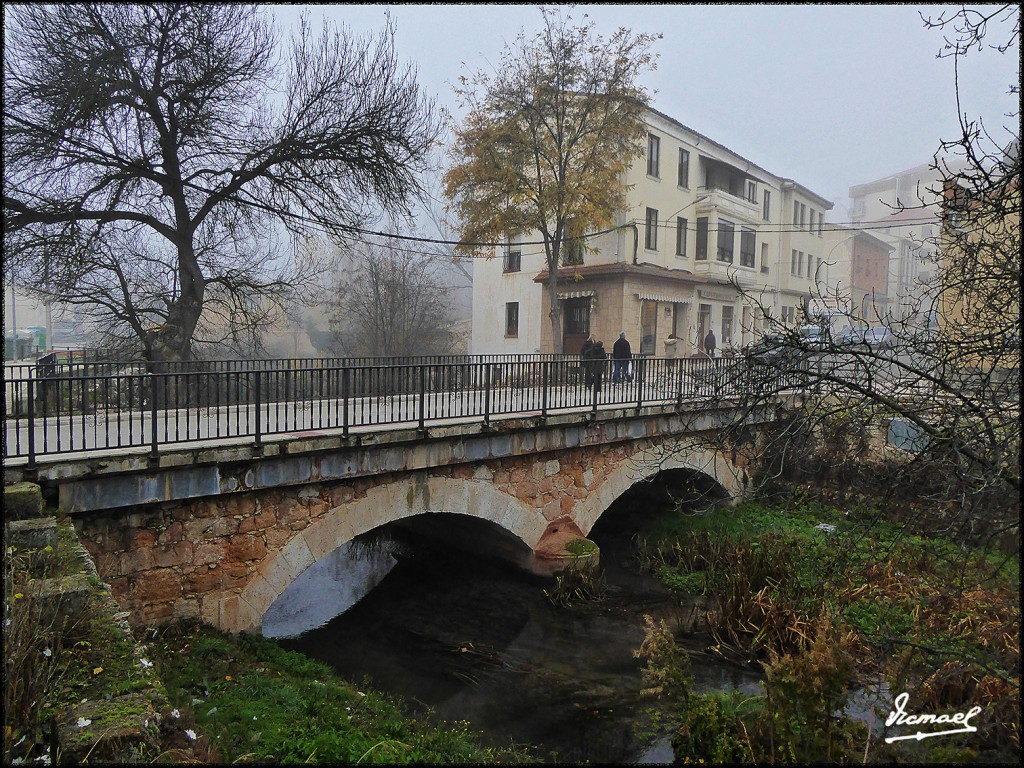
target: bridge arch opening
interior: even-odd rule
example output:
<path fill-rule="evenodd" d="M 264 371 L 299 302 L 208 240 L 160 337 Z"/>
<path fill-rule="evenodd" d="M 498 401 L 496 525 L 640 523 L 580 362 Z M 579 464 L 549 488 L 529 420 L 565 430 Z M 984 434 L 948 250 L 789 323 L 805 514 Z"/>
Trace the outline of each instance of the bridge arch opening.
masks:
<path fill-rule="evenodd" d="M 303 571 L 268 608 L 262 619 L 261 631 L 264 636 L 275 638 L 292 637 L 322 626 L 353 607 L 382 583 L 399 562 L 420 567 L 439 567 L 467 553 L 477 556 L 483 554 L 497 563 L 505 563 L 519 570 L 527 570 L 533 553 L 525 543 L 495 523 L 468 515 L 447 513 L 423 513 L 382 525 L 342 544 Z"/>
<path fill-rule="evenodd" d="M 692 469 L 677 468 L 666 470 L 660 470 L 650 477 L 638 481 L 623 492 L 602 514 L 589 531 L 588 537 L 599 542 L 606 541 L 611 537 L 618 539 L 630 537 L 668 514 L 676 513 L 683 514 L 704 510 L 717 505 L 731 503 L 731 497 L 722 485 L 704 473 Z"/>
<path fill-rule="evenodd" d="M 395 547 L 366 547 L 370 532 L 387 527 L 392 537 L 426 536 L 451 536 L 451 546 L 469 546 L 486 539 L 486 546 L 513 562 L 521 562 L 543 536 L 548 524 L 541 511 L 494 488 L 490 483 L 418 474 L 401 478 L 394 483 L 373 488 L 366 496 L 335 508 L 316 523 L 298 533 L 278 551 L 267 558 L 239 596 L 227 598 L 221 609 L 221 627 L 233 631 L 261 631 L 267 612 L 277 603 L 288 607 L 295 593 L 285 596 L 292 584 L 317 563 L 325 562 L 309 575 L 315 579 L 347 568 L 358 573 L 365 588 L 353 583 L 333 597 L 335 605 L 355 602 L 387 575 L 389 559 L 393 567 Z M 279 615 L 276 608 L 271 624 L 290 625 L 290 609 Z"/>

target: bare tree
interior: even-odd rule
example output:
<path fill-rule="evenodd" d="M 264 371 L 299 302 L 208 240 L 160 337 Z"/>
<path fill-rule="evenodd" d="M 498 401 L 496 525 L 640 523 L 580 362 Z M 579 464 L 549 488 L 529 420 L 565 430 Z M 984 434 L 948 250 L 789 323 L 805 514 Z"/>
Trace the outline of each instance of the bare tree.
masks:
<path fill-rule="evenodd" d="M 187 359 L 194 343 L 257 332 L 323 265 L 294 261 L 287 239 L 319 230 L 338 240 L 370 221 L 374 213 L 401 214 L 420 190 L 418 176 L 440 131 L 432 102 L 422 97 L 413 68 L 398 65 L 390 25 L 374 38 L 356 39 L 345 29 L 314 35 L 305 19 L 282 62 L 271 25 L 258 7 L 229 4 L 32 4 L 4 8 L 7 34 L 4 56 L 4 269 L 56 300 L 82 305 L 108 320 L 111 333 L 135 337 L 150 359 Z"/>
<path fill-rule="evenodd" d="M 607 40 L 593 33 L 593 23 L 575 26 L 556 9 L 542 9 L 545 25 L 533 40 L 521 33 L 514 46 L 507 47 L 496 73 L 479 72 L 463 78 L 456 92 L 469 109 L 453 148 L 454 163 L 445 175 L 446 193 L 452 202 L 466 251 L 478 251 L 480 243 L 504 241 L 508 237 L 534 231 L 543 239 L 548 274 L 546 282 L 554 351 L 561 351 L 560 305 L 557 294 L 559 267 L 579 263 L 577 259 L 564 257 L 581 249 L 584 235 L 612 224 L 615 211 L 623 209 L 625 189 L 621 178 L 633 159 L 642 153 L 647 92 L 635 82 L 640 73 L 656 65 L 650 46 L 660 35 L 634 34 L 621 28 Z"/>
<path fill-rule="evenodd" d="M 404 246 L 396 239 L 377 244 L 365 244 L 346 250 L 338 261 L 332 298 L 328 306 L 329 322 L 333 336 L 332 351 L 340 354 L 362 356 L 408 356 L 451 353 L 457 340 L 447 288 L 450 278 L 443 269 L 446 264 L 443 257 Z"/>

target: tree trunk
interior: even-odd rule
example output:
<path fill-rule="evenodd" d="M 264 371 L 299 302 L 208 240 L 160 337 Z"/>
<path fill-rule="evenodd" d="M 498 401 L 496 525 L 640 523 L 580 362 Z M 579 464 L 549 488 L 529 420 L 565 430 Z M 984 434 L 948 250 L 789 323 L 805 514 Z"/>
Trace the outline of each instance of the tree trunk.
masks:
<path fill-rule="evenodd" d="M 550 303 L 549 318 L 551 323 L 552 339 L 552 353 L 559 354 L 563 352 L 562 343 L 561 307 L 558 298 L 558 286 L 557 259 L 553 270 L 549 264 L 549 274 L 547 284 Z"/>

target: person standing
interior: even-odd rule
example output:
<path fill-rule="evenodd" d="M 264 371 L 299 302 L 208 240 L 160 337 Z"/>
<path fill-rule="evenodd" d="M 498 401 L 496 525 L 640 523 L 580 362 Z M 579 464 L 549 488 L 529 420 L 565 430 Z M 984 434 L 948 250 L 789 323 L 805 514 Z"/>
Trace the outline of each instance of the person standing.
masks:
<path fill-rule="evenodd" d="M 592 336 L 588 336 L 584 342 L 580 350 L 581 366 L 584 376 L 584 385 L 588 388 L 593 384 L 592 362 L 591 364 L 592 355 L 595 345 L 594 340 Z"/>
<path fill-rule="evenodd" d="M 709 331 L 704 340 L 705 353 L 712 359 L 715 357 L 716 343 L 716 338 L 712 329 Z"/>
<path fill-rule="evenodd" d="M 620 332 L 619 337 L 613 346 L 612 354 L 613 362 L 613 372 L 612 379 L 614 384 L 618 383 L 621 375 L 628 381 L 632 380 L 629 369 L 632 356 L 631 351 L 631 346 L 625 336 L 625 332 Z"/>
<path fill-rule="evenodd" d="M 595 392 L 601 392 L 603 375 L 608 357 L 604 347 L 603 341 L 597 340 L 591 352 L 592 378 L 593 386 Z"/>

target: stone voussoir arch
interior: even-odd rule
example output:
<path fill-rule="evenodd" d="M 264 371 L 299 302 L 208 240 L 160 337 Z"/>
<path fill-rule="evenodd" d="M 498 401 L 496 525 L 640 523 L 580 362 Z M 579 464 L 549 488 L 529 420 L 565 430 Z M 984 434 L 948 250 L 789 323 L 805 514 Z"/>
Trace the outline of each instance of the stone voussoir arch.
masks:
<path fill-rule="evenodd" d="M 587 535 L 596 522 L 615 500 L 637 483 L 650 479 L 660 471 L 682 469 L 706 475 L 719 484 L 733 500 L 741 498 L 746 490 L 743 471 L 736 467 L 719 451 L 696 447 L 689 450 L 678 450 L 668 453 L 662 448 L 644 448 L 621 461 L 594 492 L 578 502 L 574 509 L 573 519 L 582 532 Z"/>
<path fill-rule="evenodd" d="M 273 603 L 307 568 L 354 538 L 389 522 L 421 514 L 442 513 L 467 515 L 492 522 L 521 540 L 533 550 L 549 525 L 540 510 L 496 488 L 487 481 L 427 475 L 421 472 L 401 477 L 391 483 L 370 489 L 365 496 L 333 508 L 314 524 L 296 533 L 282 548 L 267 557 L 239 594 L 222 596 L 218 612 L 220 629 L 234 632 L 259 632 L 264 614 Z"/>

